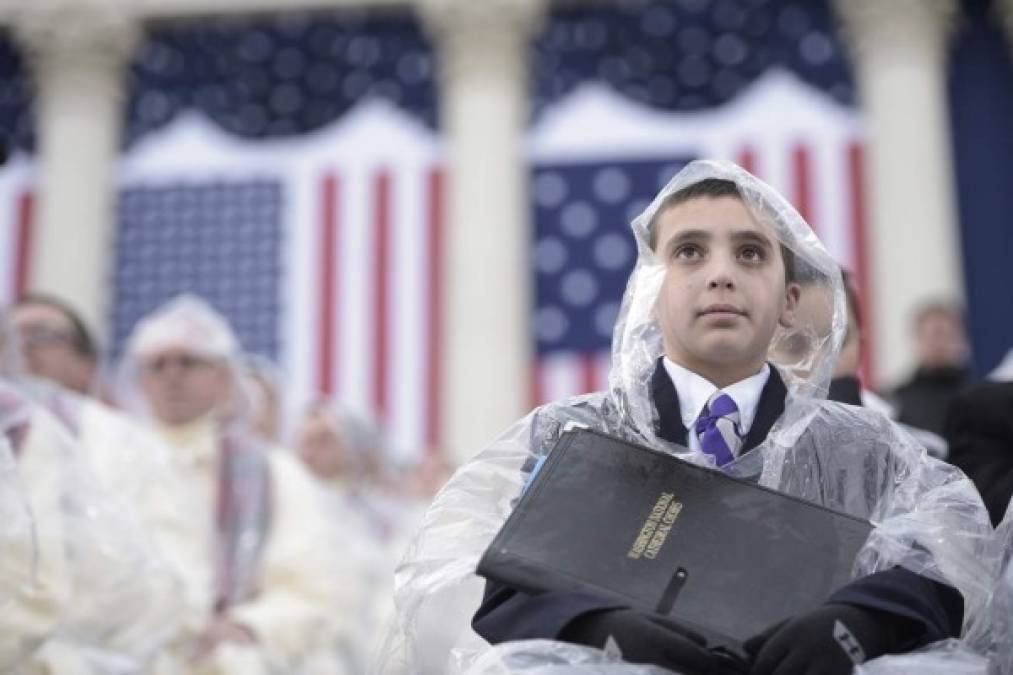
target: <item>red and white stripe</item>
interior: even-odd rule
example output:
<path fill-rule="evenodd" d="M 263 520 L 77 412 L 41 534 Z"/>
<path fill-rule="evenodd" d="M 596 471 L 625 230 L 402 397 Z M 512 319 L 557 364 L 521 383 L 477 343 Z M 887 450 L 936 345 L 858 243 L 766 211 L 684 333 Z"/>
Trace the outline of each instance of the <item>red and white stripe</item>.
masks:
<path fill-rule="evenodd" d="M 562 351 L 548 354 L 536 360 L 533 370 L 531 399 L 532 405 L 558 400 L 585 393 L 607 389 L 611 360 L 610 351 L 587 353 Z"/>
<path fill-rule="evenodd" d="M 0 251 L 4 251 L 0 263 L 0 305 L 7 306 L 30 288 L 35 240 L 35 223 L 36 200 L 31 179 L 33 174 L 26 160 L 14 159 L 12 163 L 0 171 Z"/>
<path fill-rule="evenodd" d="M 435 450 L 439 435 L 439 400 L 442 237 L 443 215 L 442 170 L 434 164 L 421 171 L 402 172 L 388 165 L 379 164 L 359 170 L 326 170 L 320 181 L 320 201 L 317 246 L 317 330 L 315 335 L 316 393 L 370 415 L 383 425 L 396 444 L 416 444 Z"/>

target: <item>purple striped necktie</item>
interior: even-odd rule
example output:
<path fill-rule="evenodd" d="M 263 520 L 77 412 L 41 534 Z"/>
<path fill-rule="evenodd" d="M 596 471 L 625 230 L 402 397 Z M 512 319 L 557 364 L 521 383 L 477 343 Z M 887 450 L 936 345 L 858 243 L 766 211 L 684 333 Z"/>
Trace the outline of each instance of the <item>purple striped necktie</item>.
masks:
<path fill-rule="evenodd" d="M 703 452 L 715 458 L 716 466 L 722 467 L 734 459 L 742 445 L 742 438 L 739 409 L 731 397 L 719 390 L 711 396 L 694 425 Z"/>

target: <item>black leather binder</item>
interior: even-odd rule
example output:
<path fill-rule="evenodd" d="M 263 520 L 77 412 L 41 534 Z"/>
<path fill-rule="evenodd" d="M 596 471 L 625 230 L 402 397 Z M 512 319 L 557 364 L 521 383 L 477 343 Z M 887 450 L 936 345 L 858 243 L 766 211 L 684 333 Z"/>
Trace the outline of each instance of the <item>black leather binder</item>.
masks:
<path fill-rule="evenodd" d="M 671 455 L 580 428 L 564 433 L 479 563 L 478 574 L 532 593 L 551 591 L 587 591 L 611 596 L 630 606 L 665 614 L 705 636 L 709 644 L 741 652 L 741 643 L 775 622 L 819 606 L 832 592 L 850 580 L 854 558 L 872 530 L 869 522 L 679 459 Z"/>

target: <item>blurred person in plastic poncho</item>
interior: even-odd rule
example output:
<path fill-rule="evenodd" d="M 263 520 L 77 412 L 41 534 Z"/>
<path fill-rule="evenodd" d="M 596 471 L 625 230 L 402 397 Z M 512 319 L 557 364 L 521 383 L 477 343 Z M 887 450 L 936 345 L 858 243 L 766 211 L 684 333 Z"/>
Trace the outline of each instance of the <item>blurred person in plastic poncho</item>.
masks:
<path fill-rule="evenodd" d="M 282 437 L 284 405 L 282 394 L 282 384 L 277 366 L 263 356 L 252 354 L 245 354 L 241 360 L 241 369 L 250 397 L 251 406 L 250 423 L 251 430 L 262 439 L 270 443 L 278 443 Z"/>
<path fill-rule="evenodd" d="M 341 553 L 341 544 L 327 526 L 317 486 L 292 455 L 267 444 L 250 431 L 247 419 L 249 402 L 240 385 L 238 342 L 225 320 L 201 299 L 182 295 L 139 322 L 127 344 L 121 376 L 127 407 L 146 420 L 171 447 L 175 494 L 151 508 L 162 512 L 154 523 L 155 536 L 184 582 L 184 627 L 170 651 L 163 654 L 155 671 L 160 675 L 182 673 L 215 674 L 294 673 L 312 660 L 317 673 L 344 672 L 339 660 L 327 658 L 341 634 L 350 629 L 358 591 L 354 559 Z"/>
<path fill-rule="evenodd" d="M 632 226 L 639 253 L 615 327 L 609 390 L 542 406 L 502 434 L 456 474 L 435 499 L 395 579 L 399 618 L 380 666 L 384 672 L 441 673 L 661 673 L 661 667 L 624 662 L 600 648 L 610 636 L 629 662 L 660 662 L 679 670 L 665 655 L 667 647 L 696 659 L 686 673 L 705 672 L 709 664 L 689 640 L 651 617 L 593 596 L 566 597 L 553 593 L 531 596 L 491 583 L 486 587 L 474 572 L 479 558 L 507 517 L 530 472 L 572 422 L 713 467 L 716 457 L 703 451 L 695 433 L 712 393 L 724 387 L 741 400 L 743 443 L 721 467 L 727 474 L 870 520 L 877 526 L 856 559 L 852 581 L 811 614 L 795 617 L 752 641 L 755 674 L 848 673 L 854 662 L 976 629 L 998 568 L 986 513 L 972 485 L 959 471 L 928 456 L 918 444 L 879 413 L 825 400 L 847 323 L 840 269 L 796 211 L 776 192 L 733 164 L 703 161 L 690 164 L 667 185 Z M 800 293 L 791 278 L 800 270 L 826 287 L 831 319 L 824 334 L 810 336 L 808 351 L 785 364 L 767 356 L 770 346 L 793 338 L 793 312 Z M 862 649 L 846 652 L 833 636 L 835 623 L 844 624 Z M 441 642 L 429 632 L 454 625 L 453 638 Z M 473 616 L 475 627 L 497 644 L 491 645 L 468 628 Z"/>
<path fill-rule="evenodd" d="M 357 513 L 373 539 L 384 542 L 389 541 L 403 525 L 403 515 L 410 502 L 399 492 L 394 469 L 387 458 L 381 430 L 367 419 L 323 402 L 318 402 L 309 406 L 297 432 L 295 443 L 299 455 L 310 471 L 326 485 L 329 494 L 338 498 Z"/>
<path fill-rule="evenodd" d="M 325 487 L 331 522 L 343 538 L 355 540 L 360 544 L 351 549 L 366 562 L 363 583 L 368 590 L 360 616 L 359 629 L 350 650 L 363 672 L 379 646 L 379 641 L 394 612 L 393 601 L 394 570 L 419 522 L 425 505 L 411 485 L 399 477 L 387 454 L 385 441 L 379 428 L 364 417 L 320 400 L 309 406 L 296 433 L 295 446 L 302 460 Z"/>
<path fill-rule="evenodd" d="M 862 315 L 853 278 L 847 271 L 841 270 L 846 302 L 847 326 L 827 395 L 827 399 L 852 405 L 869 407 L 897 422 L 897 426 L 912 436 L 934 457 L 947 460 L 948 450 L 946 440 L 934 433 L 896 421 L 896 409 L 863 385 L 859 375 L 864 342 Z M 833 317 L 832 288 L 820 283 L 820 275 L 812 276 L 804 268 L 796 277 L 800 292 L 792 331 L 775 344 L 770 355 L 771 359 L 780 363 L 797 363 L 807 358 L 813 341 L 829 333 Z"/>
<path fill-rule="evenodd" d="M 11 406 L 0 418 L 0 510 L 0 672 L 11 672 L 28 655 L 35 651 L 54 631 L 69 601 L 69 582 L 61 538 L 62 529 L 47 528 L 40 550 L 32 510 L 45 506 L 49 511 L 59 513 L 59 507 L 54 503 L 58 490 L 40 488 L 32 506 L 25 490 L 25 473 L 29 471 L 18 460 L 27 418 L 22 407 Z"/>
<path fill-rule="evenodd" d="M 39 628 L 50 623 L 43 642 L 15 670 L 20 673 L 139 673 L 172 631 L 178 608 L 175 577 L 146 532 L 143 519 L 131 503 L 127 480 L 117 482 L 95 470 L 96 459 L 117 468 L 120 476 L 130 473 L 134 482 L 151 487 L 143 467 L 155 468 L 158 450 L 133 441 L 128 434 L 115 433 L 118 417 L 100 405 L 49 383 L 24 375 L 18 347 L 18 335 L 5 316 L 0 337 L 4 380 L 0 384 L 0 429 L 16 463 L 18 485 L 33 517 L 37 544 L 36 577 L 22 589 L 34 607 L 26 615 L 16 604 L 3 612 L 4 625 L 0 631 L 7 639 L 24 632 L 43 635 Z M 0 664 L 11 664 L 6 647 L 0 647 Z M 3 575 L 3 582 L 16 583 L 17 575 Z M 25 649 L 32 640 L 22 640 Z"/>

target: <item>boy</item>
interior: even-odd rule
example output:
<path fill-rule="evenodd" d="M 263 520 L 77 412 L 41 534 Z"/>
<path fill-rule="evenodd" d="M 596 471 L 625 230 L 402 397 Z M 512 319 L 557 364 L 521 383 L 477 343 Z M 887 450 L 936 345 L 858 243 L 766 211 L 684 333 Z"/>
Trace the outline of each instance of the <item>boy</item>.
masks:
<path fill-rule="evenodd" d="M 988 544 L 988 526 L 972 487 L 960 474 L 932 461 L 876 415 L 823 401 L 846 325 L 839 270 L 802 220 L 780 196 L 736 166 L 714 162 L 695 162 L 682 171 L 633 225 L 640 251 L 614 335 L 610 391 L 543 407 L 521 422 L 463 469 L 436 500 L 414 550 L 403 565 L 398 592 L 408 615 L 423 616 L 443 604 L 460 557 L 478 555 L 509 511 L 509 501 L 493 497 L 510 488 L 503 470 L 523 457 L 525 470 L 550 449 L 568 421 L 659 448 L 802 498 L 873 520 L 880 526 L 857 560 L 858 579 L 831 596 L 821 608 L 773 627 L 748 642 L 756 674 L 850 673 L 855 663 L 886 653 L 901 651 L 959 633 L 962 615 L 961 594 L 940 580 L 951 580 L 970 596 L 974 578 L 959 567 Z M 532 596 L 491 581 L 472 624 L 476 631 L 508 656 L 514 641 L 538 638 L 603 648 L 614 644 L 627 662 L 655 664 L 684 673 L 712 672 L 718 666 L 689 633 L 670 621 L 588 593 L 546 593 Z M 780 369 L 766 360 L 771 343 L 791 330 L 800 292 L 793 273 L 802 268 L 832 289 L 827 333 L 812 338 L 800 367 Z M 947 519 L 961 536 L 940 543 L 939 529 Z M 561 647 L 525 648 L 558 660 Z"/>

